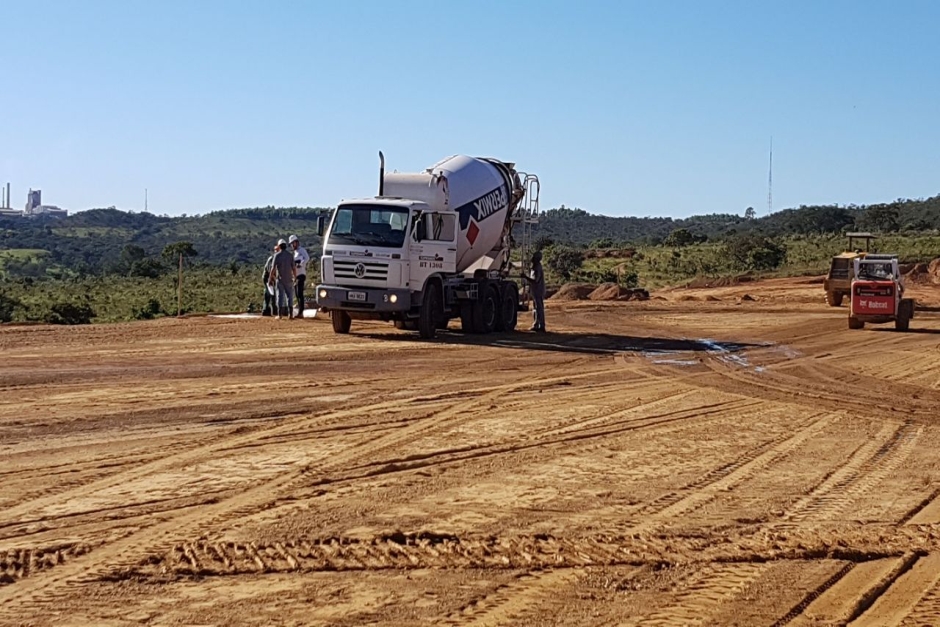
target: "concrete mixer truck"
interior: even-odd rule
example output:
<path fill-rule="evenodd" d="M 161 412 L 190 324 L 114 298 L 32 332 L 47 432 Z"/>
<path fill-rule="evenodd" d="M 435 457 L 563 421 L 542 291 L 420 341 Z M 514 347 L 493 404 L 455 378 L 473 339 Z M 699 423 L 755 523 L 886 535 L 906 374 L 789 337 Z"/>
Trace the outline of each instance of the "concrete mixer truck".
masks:
<path fill-rule="evenodd" d="M 418 331 L 422 338 L 431 339 L 453 319 L 459 318 L 463 332 L 478 333 L 515 330 L 518 312 L 528 310 L 527 293 L 510 278 L 526 272 L 532 229 L 538 218 L 539 178 L 517 171 L 514 164 L 493 159 L 451 156 L 419 173 L 385 172 L 384 157 L 380 151 L 379 189 L 376 197 L 344 200 L 317 227 L 322 238 L 321 281 L 315 290 L 318 309 L 330 313 L 334 332 L 348 334 L 353 320 L 368 319 L 393 322 L 397 328 Z M 513 262 L 510 252 L 520 247 L 522 262 Z"/>

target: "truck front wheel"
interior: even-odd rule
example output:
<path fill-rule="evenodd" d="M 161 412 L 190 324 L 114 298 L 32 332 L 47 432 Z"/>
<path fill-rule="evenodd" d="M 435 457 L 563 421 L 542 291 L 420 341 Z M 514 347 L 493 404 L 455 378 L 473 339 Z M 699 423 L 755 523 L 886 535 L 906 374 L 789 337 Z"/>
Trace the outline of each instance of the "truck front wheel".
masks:
<path fill-rule="evenodd" d="M 435 338 L 439 320 L 442 316 L 440 290 L 436 283 L 431 282 L 427 286 L 420 312 L 418 324 L 419 336 L 423 339 L 431 339 Z"/>
<path fill-rule="evenodd" d="M 826 301 L 829 306 L 834 307 L 841 307 L 843 300 L 843 296 L 844 296 L 842 292 L 826 292 Z"/>
<path fill-rule="evenodd" d="M 331 313 L 332 324 L 334 332 L 338 334 L 348 334 L 351 327 L 351 318 L 347 312 L 339 310 L 333 310 Z"/>

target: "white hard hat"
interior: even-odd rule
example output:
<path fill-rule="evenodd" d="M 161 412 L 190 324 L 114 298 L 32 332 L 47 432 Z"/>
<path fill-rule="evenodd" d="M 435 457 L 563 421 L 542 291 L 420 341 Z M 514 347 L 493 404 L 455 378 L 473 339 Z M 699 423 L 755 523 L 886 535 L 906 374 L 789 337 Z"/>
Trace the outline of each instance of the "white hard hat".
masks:
<path fill-rule="evenodd" d="M 299 240 L 298 239 L 297 235 L 291 235 L 289 238 L 288 243 L 293 243 Z"/>
<path fill-rule="evenodd" d="M 283 239 L 279 239 L 278 242 L 278 246 L 285 246 L 286 244 L 285 240 Z"/>

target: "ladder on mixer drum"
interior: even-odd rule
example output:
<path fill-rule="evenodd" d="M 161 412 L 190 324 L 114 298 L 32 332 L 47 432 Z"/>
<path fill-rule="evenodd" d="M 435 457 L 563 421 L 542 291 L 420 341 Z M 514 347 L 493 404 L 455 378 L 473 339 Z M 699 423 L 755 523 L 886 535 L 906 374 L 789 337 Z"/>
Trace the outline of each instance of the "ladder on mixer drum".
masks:
<path fill-rule="evenodd" d="M 523 179 L 524 196 L 517 206 L 512 218 L 512 235 L 519 246 L 521 257 L 520 267 L 522 276 L 527 276 L 531 269 L 530 259 L 534 249 L 535 226 L 539 221 L 539 204 L 540 184 L 537 175 L 520 172 L 519 174 Z M 531 299 L 530 288 L 527 282 L 523 282 L 523 286 L 521 294 L 522 302 L 527 305 Z"/>

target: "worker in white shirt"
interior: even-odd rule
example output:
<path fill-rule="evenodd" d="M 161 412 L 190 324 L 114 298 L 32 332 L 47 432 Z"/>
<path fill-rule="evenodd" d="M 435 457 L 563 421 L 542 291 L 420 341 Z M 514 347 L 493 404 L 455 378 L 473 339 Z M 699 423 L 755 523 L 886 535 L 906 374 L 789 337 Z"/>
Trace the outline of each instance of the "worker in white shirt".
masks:
<path fill-rule="evenodd" d="M 295 296 L 298 308 L 298 317 L 302 318 L 305 307 L 304 292 L 307 265 L 310 259 L 309 255 L 305 249 L 301 246 L 297 235 L 291 235 L 289 238 L 289 244 L 293 250 L 296 278 Z"/>

